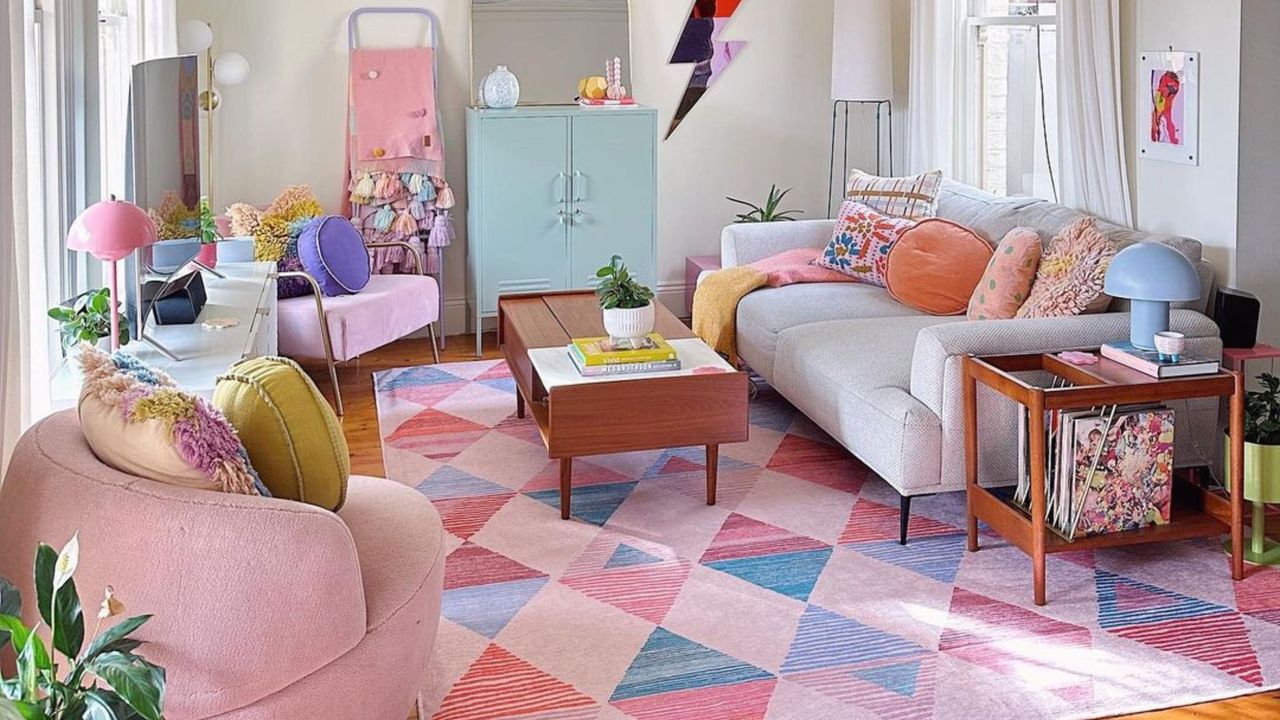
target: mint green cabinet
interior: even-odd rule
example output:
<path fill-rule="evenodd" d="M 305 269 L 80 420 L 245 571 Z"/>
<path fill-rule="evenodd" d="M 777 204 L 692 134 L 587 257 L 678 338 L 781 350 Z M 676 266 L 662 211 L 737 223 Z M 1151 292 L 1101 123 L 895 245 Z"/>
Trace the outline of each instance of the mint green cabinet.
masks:
<path fill-rule="evenodd" d="M 584 110 L 575 106 L 467 110 L 468 180 L 468 301 L 477 337 L 477 355 L 484 318 L 496 316 L 498 297 L 504 294 L 594 287 L 596 270 L 614 254 L 621 255 L 640 278 L 652 287 L 656 282 L 656 112 L 650 108 Z"/>

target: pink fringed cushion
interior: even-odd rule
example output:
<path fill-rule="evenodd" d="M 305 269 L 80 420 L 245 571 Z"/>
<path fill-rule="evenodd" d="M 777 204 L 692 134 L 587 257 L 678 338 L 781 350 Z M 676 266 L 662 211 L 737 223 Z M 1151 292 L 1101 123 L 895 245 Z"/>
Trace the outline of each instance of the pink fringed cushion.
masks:
<path fill-rule="evenodd" d="M 1016 318 L 1058 317 L 1100 312 L 1105 311 L 1111 298 L 1103 293 L 1105 274 L 1117 252 L 1115 245 L 1098 231 L 1094 217 L 1084 217 L 1071 224 L 1052 240 L 1040 263 L 1035 280 L 1028 297 L 1016 314 Z"/>
<path fill-rule="evenodd" d="M 181 391 L 167 374 L 144 365 L 131 356 L 119 352 L 113 356 L 85 344 L 79 351 L 79 361 L 85 378 L 78 408 L 83 433 L 94 454 L 104 463 L 120 471 L 159 482 L 193 488 L 254 495 L 269 495 L 261 484 L 236 433 L 224 417 L 200 397 Z"/>
<path fill-rule="evenodd" d="M 846 200 L 841 206 L 832 237 L 823 252 L 813 261 L 815 265 L 825 267 L 852 277 L 855 281 L 885 287 L 888 253 L 903 232 L 915 225 L 915 221 L 887 216 L 860 202 Z"/>
<path fill-rule="evenodd" d="M 1042 244 L 1038 234 L 1033 228 L 1017 227 L 1007 233 L 995 250 L 981 279 L 969 299 L 967 316 L 969 320 L 1013 318 L 1026 300 L 1034 283 L 1042 254 Z"/>

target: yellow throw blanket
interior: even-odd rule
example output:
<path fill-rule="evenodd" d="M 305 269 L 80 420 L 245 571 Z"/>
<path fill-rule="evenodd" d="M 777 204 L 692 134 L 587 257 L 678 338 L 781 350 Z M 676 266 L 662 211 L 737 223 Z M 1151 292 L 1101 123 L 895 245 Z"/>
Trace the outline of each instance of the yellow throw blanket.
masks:
<path fill-rule="evenodd" d="M 738 304 L 743 296 L 768 284 L 768 274 L 764 271 L 748 265 L 719 270 L 708 274 L 698 286 L 694 295 L 692 314 L 692 328 L 696 335 L 718 352 L 736 362 L 736 312 Z"/>

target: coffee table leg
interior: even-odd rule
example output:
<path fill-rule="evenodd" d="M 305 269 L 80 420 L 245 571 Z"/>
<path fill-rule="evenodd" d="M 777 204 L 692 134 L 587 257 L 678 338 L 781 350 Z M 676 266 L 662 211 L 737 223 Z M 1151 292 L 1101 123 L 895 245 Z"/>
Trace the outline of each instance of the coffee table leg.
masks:
<path fill-rule="evenodd" d="M 706 505 L 716 505 L 717 478 L 718 462 L 718 445 L 706 445 Z"/>
<path fill-rule="evenodd" d="M 517 386 L 515 393 L 516 393 L 516 411 L 518 419 L 523 419 L 525 416 L 525 402 L 522 393 Z"/>
<path fill-rule="evenodd" d="M 570 518 L 571 483 L 572 467 L 572 458 L 565 457 L 560 460 L 560 502 L 561 518 L 566 520 Z"/>

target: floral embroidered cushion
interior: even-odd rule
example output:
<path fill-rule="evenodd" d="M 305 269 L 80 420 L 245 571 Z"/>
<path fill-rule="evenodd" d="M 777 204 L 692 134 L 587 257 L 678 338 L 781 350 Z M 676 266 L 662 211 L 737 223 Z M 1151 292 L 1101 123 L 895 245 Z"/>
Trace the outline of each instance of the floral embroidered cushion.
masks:
<path fill-rule="evenodd" d="M 904 231 L 914 226 L 914 221 L 885 215 L 866 205 L 856 201 L 846 200 L 840 208 L 832 238 L 822 253 L 814 260 L 814 264 L 846 274 L 858 281 L 882 287 L 886 285 L 887 262 L 889 251 Z"/>
<path fill-rule="evenodd" d="M 1013 318 L 1027 298 L 1036 276 L 1042 253 L 1042 245 L 1039 235 L 1033 228 L 1017 227 L 1008 232 L 998 245 L 980 281 L 969 299 L 967 316 L 969 320 Z"/>
<path fill-rule="evenodd" d="M 1017 318 L 1057 317 L 1102 312 L 1109 306 L 1110 298 L 1103 291 L 1106 272 L 1117 252 L 1116 245 L 1097 229 L 1095 217 L 1082 217 L 1061 231 L 1051 242 L 1040 263 L 1029 295 L 1016 314 Z"/>
<path fill-rule="evenodd" d="M 180 390 L 169 376 L 122 352 L 111 355 L 85 344 L 78 350 L 84 381 L 78 408 L 82 431 L 95 456 L 117 470 L 164 483 L 194 488 L 253 495 L 269 495 L 254 470 L 235 430 L 224 417 L 200 397 Z"/>

